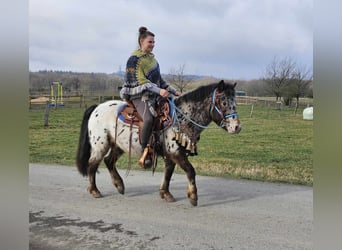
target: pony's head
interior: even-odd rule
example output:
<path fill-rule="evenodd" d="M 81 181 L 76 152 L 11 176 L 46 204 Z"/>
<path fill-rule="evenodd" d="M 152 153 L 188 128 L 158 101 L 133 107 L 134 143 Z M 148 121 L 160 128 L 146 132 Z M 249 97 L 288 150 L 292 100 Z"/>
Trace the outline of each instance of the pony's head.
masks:
<path fill-rule="evenodd" d="M 236 134 L 240 132 L 242 127 L 238 118 L 236 107 L 235 96 L 235 91 L 236 83 L 233 84 L 229 83 L 225 83 L 222 79 L 217 85 L 212 95 L 211 105 L 210 108 L 210 112 L 212 119 L 216 124 L 224 129 L 231 134 Z"/>

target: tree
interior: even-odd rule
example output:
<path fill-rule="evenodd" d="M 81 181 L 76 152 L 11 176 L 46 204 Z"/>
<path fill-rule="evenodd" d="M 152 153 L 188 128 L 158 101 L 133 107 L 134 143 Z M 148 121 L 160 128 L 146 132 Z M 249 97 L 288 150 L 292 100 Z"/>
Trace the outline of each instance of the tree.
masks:
<path fill-rule="evenodd" d="M 304 66 L 302 67 L 297 67 L 293 73 L 292 79 L 292 83 L 294 86 L 294 96 L 296 99 L 298 104 L 299 98 L 299 97 L 306 96 L 304 95 L 309 94 L 310 85 L 312 81 L 313 75 L 312 77 L 312 73 L 310 69 Z"/>
<path fill-rule="evenodd" d="M 266 67 L 266 72 L 264 77 L 263 80 L 266 84 L 267 90 L 271 93 L 276 96 L 276 101 L 280 100 L 284 93 L 285 88 L 286 88 L 290 81 L 290 78 L 294 71 L 295 67 L 295 62 L 290 58 L 284 58 L 279 60 L 277 57 L 274 57 L 270 64 Z"/>
<path fill-rule="evenodd" d="M 312 74 L 310 69 L 304 66 L 300 67 L 297 66 L 293 71 L 286 91 L 288 100 L 292 100 L 292 98 L 296 98 L 296 110 L 297 110 L 299 103 L 299 98 L 310 94 L 310 85 L 312 82 Z"/>
<path fill-rule="evenodd" d="M 77 77 L 72 77 L 71 81 L 70 82 L 71 87 L 76 91 L 77 95 L 79 95 L 79 91 L 81 86 L 80 81 L 81 80 Z"/>
<path fill-rule="evenodd" d="M 168 75 L 167 79 L 173 86 L 175 86 L 182 94 L 186 88 L 190 83 L 193 80 L 189 77 L 186 77 L 184 74 L 185 64 L 181 64 L 178 69 L 171 69 L 169 76 Z"/>
<path fill-rule="evenodd" d="M 299 98 L 309 94 L 310 89 L 310 85 L 312 81 L 312 75 L 311 70 L 307 67 L 303 66 L 299 66 L 290 58 L 284 58 L 279 60 L 278 58 L 274 57 L 271 63 L 267 67 L 265 76 L 263 80 L 266 84 L 267 91 L 275 95 L 277 102 L 282 96 L 286 105 L 290 105 L 293 98 L 296 98 L 296 108 L 298 108 Z"/>

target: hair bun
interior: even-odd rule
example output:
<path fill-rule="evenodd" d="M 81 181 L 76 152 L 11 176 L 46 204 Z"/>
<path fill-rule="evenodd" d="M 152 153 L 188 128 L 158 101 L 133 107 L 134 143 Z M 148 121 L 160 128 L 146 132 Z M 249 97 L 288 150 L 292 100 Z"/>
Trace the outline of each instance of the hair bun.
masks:
<path fill-rule="evenodd" d="M 147 28 L 143 26 L 139 28 L 139 33 L 141 34 L 146 32 L 147 30 Z"/>

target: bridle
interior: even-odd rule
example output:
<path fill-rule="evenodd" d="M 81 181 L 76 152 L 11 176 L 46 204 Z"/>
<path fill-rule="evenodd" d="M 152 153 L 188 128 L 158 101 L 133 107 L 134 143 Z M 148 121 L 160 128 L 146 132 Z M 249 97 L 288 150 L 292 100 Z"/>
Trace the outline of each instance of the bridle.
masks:
<path fill-rule="evenodd" d="M 218 100 L 224 96 L 224 92 L 218 92 L 217 94 L 217 88 L 215 88 L 212 95 L 210 107 L 209 111 L 211 119 L 213 120 L 213 112 L 215 111 L 219 114 L 222 119 L 220 123 L 219 127 L 224 127 L 226 122 L 226 119 L 230 118 L 234 119 L 238 117 L 238 116 L 237 112 L 225 115 L 223 114 L 222 109 L 220 105 Z M 209 128 L 209 126 L 203 125 L 200 124 L 195 121 L 194 121 L 173 103 L 173 100 L 171 100 L 174 110 L 174 112 L 176 119 L 174 119 L 173 126 L 178 120 L 177 115 L 175 111 L 176 111 L 182 115 L 187 120 L 193 124 L 199 127 L 204 129 Z"/>
<path fill-rule="evenodd" d="M 230 114 L 224 115 L 222 111 L 222 109 L 218 100 L 224 96 L 224 92 L 217 92 L 217 88 L 215 88 L 212 95 L 210 107 L 209 111 L 211 117 L 214 121 L 213 116 L 213 112 L 216 111 L 222 119 L 220 123 L 219 127 L 224 127 L 224 125 L 225 123 L 228 118 L 236 119 L 238 116 L 237 112 L 234 112 Z"/>

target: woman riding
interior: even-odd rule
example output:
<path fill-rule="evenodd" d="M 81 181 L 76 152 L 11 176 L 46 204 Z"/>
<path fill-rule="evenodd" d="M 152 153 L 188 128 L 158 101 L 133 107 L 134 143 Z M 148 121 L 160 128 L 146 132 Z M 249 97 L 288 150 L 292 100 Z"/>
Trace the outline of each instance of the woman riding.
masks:
<path fill-rule="evenodd" d="M 140 27 L 138 40 L 139 48 L 132 53 L 127 62 L 126 68 L 125 83 L 120 92 L 121 98 L 132 102 L 143 120 L 143 126 L 141 132 L 141 139 L 142 153 L 149 151 L 148 150 L 148 143 L 151 135 L 154 116 L 154 110 L 156 98 L 159 95 L 163 97 L 168 97 L 170 93 L 176 96 L 180 95 L 181 93 L 166 83 L 161 76 L 159 65 L 152 51 L 155 45 L 154 34 L 145 27 Z"/>

